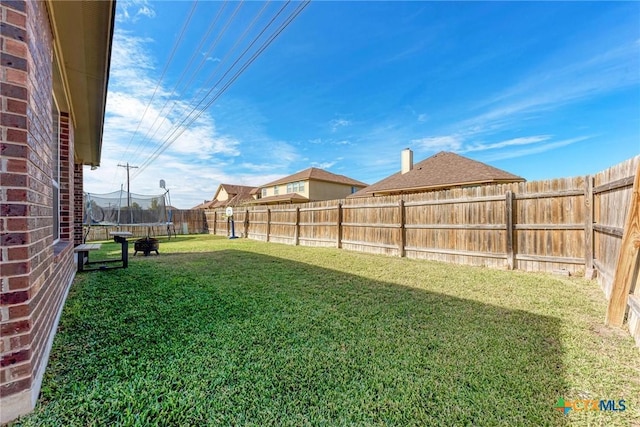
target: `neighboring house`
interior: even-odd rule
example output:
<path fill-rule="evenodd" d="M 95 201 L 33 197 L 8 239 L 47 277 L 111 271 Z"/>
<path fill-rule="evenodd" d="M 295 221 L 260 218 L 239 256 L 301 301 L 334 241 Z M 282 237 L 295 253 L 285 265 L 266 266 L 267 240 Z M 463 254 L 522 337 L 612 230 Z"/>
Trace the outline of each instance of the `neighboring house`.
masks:
<path fill-rule="evenodd" d="M 315 201 L 341 199 L 366 187 L 367 184 L 345 176 L 336 174 L 317 168 L 313 167 L 258 187 L 258 191 L 254 195 L 253 204 L 281 204 L 302 203 Z"/>
<path fill-rule="evenodd" d="M 400 171 L 349 196 L 349 198 L 393 195 L 398 194 L 405 194 L 490 184 L 521 182 L 525 181 L 525 179 L 505 171 L 451 152 L 440 152 L 418 163 L 413 166 L 413 152 L 409 149 L 404 149 L 401 155 L 401 167 Z"/>
<path fill-rule="evenodd" d="M 224 184 L 221 183 L 213 198 L 212 208 L 225 207 L 230 206 L 234 207 L 242 205 L 253 200 L 252 193 L 257 189 L 256 187 L 248 186 Z"/>
<path fill-rule="evenodd" d="M 192 208 L 192 210 L 199 209 L 222 208 L 221 207 L 233 206 L 233 207 L 242 205 L 252 201 L 257 190 L 257 187 L 226 184 L 220 184 L 212 200 L 208 201 L 206 200 L 202 203 Z"/>
<path fill-rule="evenodd" d="M 0 135 L 2 159 L 0 170 L 2 200 L 0 213 L 2 251 L 0 309 L 0 424 L 32 411 L 37 400 L 60 314 L 76 271 L 73 246 L 82 242 L 82 215 L 83 165 L 99 166 L 115 11 L 115 1 L 2 1 L 0 5 L 1 51 L 0 86 L 1 90 Z"/>
<path fill-rule="evenodd" d="M 201 209 L 220 208 L 229 206 L 236 207 L 247 203 L 253 200 L 253 195 L 257 189 L 256 187 L 226 184 L 220 184 L 212 200 L 204 202 L 191 209 Z"/>

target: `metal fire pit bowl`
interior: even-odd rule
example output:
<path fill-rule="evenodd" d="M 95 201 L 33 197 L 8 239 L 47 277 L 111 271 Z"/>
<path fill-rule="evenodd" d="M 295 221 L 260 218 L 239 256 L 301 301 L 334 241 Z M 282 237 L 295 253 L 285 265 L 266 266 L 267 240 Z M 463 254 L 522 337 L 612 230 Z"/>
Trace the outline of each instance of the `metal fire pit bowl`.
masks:
<path fill-rule="evenodd" d="M 146 238 L 139 239 L 134 242 L 134 256 L 139 252 L 143 252 L 146 257 L 153 251 L 158 255 L 159 243 L 158 239 L 148 237 Z"/>

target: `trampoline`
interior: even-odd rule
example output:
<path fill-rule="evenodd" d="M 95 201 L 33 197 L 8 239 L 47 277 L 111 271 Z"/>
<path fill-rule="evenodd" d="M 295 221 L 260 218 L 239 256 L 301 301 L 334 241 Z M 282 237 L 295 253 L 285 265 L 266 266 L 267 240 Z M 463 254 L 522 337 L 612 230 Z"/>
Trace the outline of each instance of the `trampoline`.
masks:
<path fill-rule="evenodd" d="M 168 198 L 168 190 L 159 195 L 144 195 L 131 193 L 121 190 L 104 194 L 88 193 L 83 193 L 84 214 L 83 225 L 86 230 L 82 240 L 85 241 L 92 227 L 110 227 L 119 231 L 126 227 L 130 230 L 140 227 L 145 229 L 148 238 L 160 225 L 171 239 L 172 230 L 175 237 L 175 231 L 172 220 L 172 213 L 166 202 Z"/>

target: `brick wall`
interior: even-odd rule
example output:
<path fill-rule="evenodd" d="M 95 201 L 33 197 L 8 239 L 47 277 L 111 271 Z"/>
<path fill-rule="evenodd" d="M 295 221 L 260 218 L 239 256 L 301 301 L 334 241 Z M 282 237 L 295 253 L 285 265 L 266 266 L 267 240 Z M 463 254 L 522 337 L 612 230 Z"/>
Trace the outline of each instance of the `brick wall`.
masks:
<path fill-rule="evenodd" d="M 73 198 L 74 212 L 74 244 L 78 245 L 83 243 L 83 230 L 82 226 L 83 222 L 83 188 L 83 165 L 79 164 L 74 164 L 74 189 L 73 193 L 75 197 Z"/>
<path fill-rule="evenodd" d="M 0 350 L 0 422 L 5 422 L 32 409 L 36 401 L 60 312 L 75 272 L 73 248 L 75 215 L 73 198 L 76 191 L 75 174 L 77 168 L 73 163 L 73 132 L 68 114 L 61 113 L 61 141 L 60 208 L 61 238 L 59 243 L 53 244 L 53 196 L 52 181 L 54 132 L 52 116 L 53 64 L 52 34 L 46 4 L 42 2 L 4 1 L 0 2 L 0 22 L 2 29 L 0 40 L 0 87 L 2 98 L 0 109 L 0 123 L 2 159 L 0 163 L 1 213 L 0 231 L 1 235 Z"/>
<path fill-rule="evenodd" d="M 74 191 L 75 182 L 74 175 L 73 135 L 73 129 L 70 125 L 70 119 L 69 114 L 65 112 L 61 112 L 60 123 L 60 238 L 64 241 L 74 241 L 74 205 L 73 200 L 75 196 Z"/>
<path fill-rule="evenodd" d="M 32 211 L 29 201 L 33 196 L 30 190 L 28 173 L 33 166 L 29 160 L 30 152 L 27 121 L 29 95 L 28 84 L 28 60 L 26 3 L 7 4 L 3 2 L 0 10 L 2 21 L 2 35 L 0 39 L 1 61 L 0 83 L 2 95 L 2 106 L 0 122 L 2 137 L 2 156 L 0 181 L 3 201 L 1 214 L 2 222 L 2 264 L 0 271 L 2 286 L 0 296 L 0 398 L 28 389 L 32 383 L 31 346 L 31 324 L 29 302 L 31 281 L 30 276 L 33 261 L 34 249 L 29 230 L 36 227 L 37 219 L 29 217 Z"/>

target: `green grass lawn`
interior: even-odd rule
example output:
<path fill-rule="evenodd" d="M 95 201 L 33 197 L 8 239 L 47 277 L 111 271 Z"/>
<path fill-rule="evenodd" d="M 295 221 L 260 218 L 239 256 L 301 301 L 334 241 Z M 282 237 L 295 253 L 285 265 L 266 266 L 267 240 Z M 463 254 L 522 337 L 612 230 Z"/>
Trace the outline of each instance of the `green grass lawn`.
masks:
<path fill-rule="evenodd" d="M 640 354 L 628 332 L 603 326 L 606 303 L 597 283 L 540 274 L 504 271 L 354 253 L 340 250 L 289 246 L 210 236 L 186 236 L 161 242 L 160 255 L 130 257 L 130 269 L 78 274 L 64 309 L 36 411 L 18 421 L 16 425 L 256 425 L 396 425 L 400 426 L 633 425 L 640 422 Z M 553 408 L 559 399 L 626 399 L 625 412 L 571 411 L 565 416 Z M 95 257 L 118 254 L 119 246 L 110 242 Z"/>

